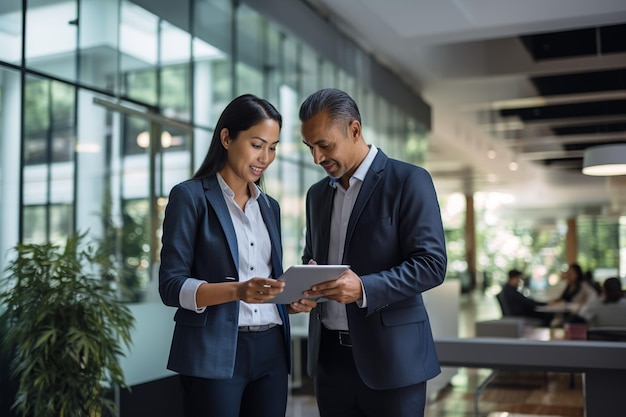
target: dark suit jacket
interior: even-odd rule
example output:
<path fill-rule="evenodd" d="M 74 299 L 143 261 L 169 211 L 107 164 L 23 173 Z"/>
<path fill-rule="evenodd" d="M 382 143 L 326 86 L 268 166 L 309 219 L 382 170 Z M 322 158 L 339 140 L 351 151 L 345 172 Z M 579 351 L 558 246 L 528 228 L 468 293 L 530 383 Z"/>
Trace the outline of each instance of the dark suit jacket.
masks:
<path fill-rule="evenodd" d="M 159 290 L 162 301 L 169 306 L 178 307 L 174 319 L 176 323 L 167 368 L 181 374 L 209 378 L 229 378 L 233 376 L 238 330 L 239 301 L 208 307 L 202 314 L 180 308 L 179 297 L 180 289 L 187 278 L 192 277 L 212 283 L 225 282 L 227 277 L 238 277 L 238 250 L 234 226 L 216 176 L 207 179 L 186 181 L 175 186 L 171 191 L 164 218 L 160 269 L 159 274 Z M 282 275 L 282 254 L 279 204 L 273 199 L 263 194 L 259 198 L 260 211 L 267 227 L 272 245 L 272 257 L 273 278 Z M 284 306 L 278 304 L 278 309 L 284 324 L 286 359 L 290 365 L 290 348 L 289 321 Z"/>
<path fill-rule="evenodd" d="M 388 158 L 380 149 L 364 180 L 348 224 L 343 261 L 361 278 L 366 293 L 367 308 L 360 308 L 354 303 L 346 305 L 355 363 L 362 380 L 372 389 L 391 389 L 419 383 L 436 376 L 440 371 L 428 317 L 421 293 L 441 284 L 445 276 L 447 260 L 443 228 L 437 196 L 430 175 L 422 168 Z M 320 264 L 326 264 L 328 257 L 329 231 L 334 192 L 327 178 L 311 186 L 307 194 L 306 211 L 306 240 L 303 258 L 304 264 L 313 258 Z M 320 303 L 310 315 L 308 362 L 309 375 L 314 376 L 318 360 L 320 331 L 320 315 L 325 303 Z"/>
<path fill-rule="evenodd" d="M 514 287 L 508 284 L 503 284 L 501 295 L 502 293 L 503 301 L 506 305 L 510 316 L 529 317 L 538 317 L 543 316 L 535 311 L 535 307 L 545 305 L 545 303 L 539 302 L 525 296 Z"/>

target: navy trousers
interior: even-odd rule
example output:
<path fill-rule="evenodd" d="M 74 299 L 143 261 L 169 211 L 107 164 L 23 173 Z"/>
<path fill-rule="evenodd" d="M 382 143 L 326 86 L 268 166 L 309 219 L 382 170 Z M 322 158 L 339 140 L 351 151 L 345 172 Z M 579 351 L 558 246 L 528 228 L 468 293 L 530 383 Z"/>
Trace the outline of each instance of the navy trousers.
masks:
<path fill-rule="evenodd" d="M 385 390 L 374 390 L 366 386 L 359 376 L 353 359 L 351 347 L 342 345 L 336 331 L 323 329 L 321 339 L 319 358 L 316 375 L 314 381 L 317 400 L 321 417 L 423 417 L 426 397 L 426 382 L 401 388 Z"/>
<path fill-rule="evenodd" d="M 254 332 L 239 332 L 234 375 L 229 379 L 211 379 L 180 375 L 183 397 L 184 417 L 285 417 L 288 389 L 288 372 L 286 355 L 282 333 L 282 326 L 276 326 L 266 331 Z"/>

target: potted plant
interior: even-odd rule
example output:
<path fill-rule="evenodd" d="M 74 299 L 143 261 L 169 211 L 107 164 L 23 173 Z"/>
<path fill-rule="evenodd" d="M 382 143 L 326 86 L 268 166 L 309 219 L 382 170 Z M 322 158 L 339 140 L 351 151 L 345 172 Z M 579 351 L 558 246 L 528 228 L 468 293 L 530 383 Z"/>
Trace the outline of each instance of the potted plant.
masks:
<path fill-rule="evenodd" d="M 17 390 L 13 406 L 20 416 L 53 417 L 91 417 L 101 415 L 107 411 L 116 416 L 116 404 L 107 393 L 114 385 L 125 387 L 123 371 L 119 364 L 123 346 L 130 346 L 131 332 L 134 320 L 127 306 L 120 301 L 114 283 L 117 276 L 117 268 L 91 244 L 84 242 L 86 234 L 71 235 L 62 246 L 50 243 L 38 244 L 19 244 L 14 247 L 15 257 L 5 269 L 5 277 L 0 283 L 0 318 L 7 323 L 3 343 L 12 353 L 12 370 Z"/>

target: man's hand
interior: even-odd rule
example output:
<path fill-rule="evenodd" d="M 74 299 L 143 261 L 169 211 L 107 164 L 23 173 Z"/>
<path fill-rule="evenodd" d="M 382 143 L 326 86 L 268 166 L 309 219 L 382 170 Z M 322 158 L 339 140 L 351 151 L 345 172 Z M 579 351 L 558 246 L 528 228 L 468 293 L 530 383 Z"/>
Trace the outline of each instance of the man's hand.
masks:
<path fill-rule="evenodd" d="M 328 299 L 337 301 L 344 304 L 348 304 L 356 301 L 362 299 L 363 295 L 362 290 L 362 284 L 359 276 L 355 274 L 352 270 L 347 270 L 340 275 L 336 280 L 329 281 L 314 285 L 310 290 L 304 292 L 304 296 L 323 297 Z"/>
<path fill-rule="evenodd" d="M 301 313 L 309 313 L 312 309 L 316 307 L 317 303 L 315 300 L 305 299 L 307 298 L 303 298 L 293 302 L 288 306 L 288 311 L 290 314 Z"/>

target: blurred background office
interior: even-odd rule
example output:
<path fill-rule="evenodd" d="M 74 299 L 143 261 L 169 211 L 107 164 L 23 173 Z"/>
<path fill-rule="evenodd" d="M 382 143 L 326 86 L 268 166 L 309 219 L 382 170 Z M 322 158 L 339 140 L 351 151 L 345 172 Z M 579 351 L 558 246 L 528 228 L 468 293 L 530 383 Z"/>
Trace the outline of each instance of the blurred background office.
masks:
<path fill-rule="evenodd" d="M 592 177 L 581 173 L 585 151 L 599 145 L 626 145 L 626 3 L 611 1 L 558 1 L 530 6 L 513 1 L 463 2 L 452 1 L 378 2 L 371 0 L 188 0 L 173 2 L 158 0 L 2 0 L 0 8 L 0 270 L 8 264 L 7 251 L 18 242 L 60 242 L 74 231 L 86 231 L 122 260 L 128 275 L 123 293 L 137 319 L 133 346 L 123 363 L 137 399 L 145 386 L 167 385 L 165 362 L 172 326 L 171 313 L 157 302 L 155 273 L 159 260 L 161 221 L 170 188 L 195 172 L 208 146 L 218 112 L 236 95 L 250 92 L 274 102 L 284 118 L 277 160 L 265 175 L 265 188 L 281 202 L 285 267 L 300 262 L 304 232 L 304 193 L 322 174 L 301 142 L 297 112 L 302 99 L 322 86 L 346 90 L 360 105 L 365 137 L 389 155 L 430 169 L 439 194 L 449 253 L 448 279 L 460 295 L 478 293 L 493 300 L 506 280 L 506 272 L 513 267 L 529 275 L 526 295 L 541 296 L 558 284 L 564 268 L 576 261 L 600 283 L 612 276 L 626 281 L 626 175 Z M 305 317 L 294 320 L 295 335 L 304 336 Z M 446 332 L 464 333 L 453 325 Z"/>

